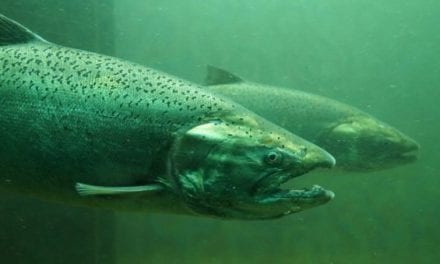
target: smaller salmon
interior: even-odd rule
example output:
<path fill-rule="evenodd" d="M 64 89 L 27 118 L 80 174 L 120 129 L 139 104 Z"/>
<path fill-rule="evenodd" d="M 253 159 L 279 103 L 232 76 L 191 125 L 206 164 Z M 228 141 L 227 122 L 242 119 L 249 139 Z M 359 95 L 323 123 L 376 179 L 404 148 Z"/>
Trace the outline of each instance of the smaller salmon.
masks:
<path fill-rule="evenodd" d="M 208 66 L 205 84 L 209 86 L 208 90 L 228 97 L 275 123 L 329 151 L 336 159 L 338 168 L 351 171 L 365 171 L 389 168 L 409 163 L 417 160 L 419 144 L 409 137 L 395 128 L 352 106 L 321 96 L 296 90 L 277 87 L 249 82 L 229 72 L 212 66 Z"/>

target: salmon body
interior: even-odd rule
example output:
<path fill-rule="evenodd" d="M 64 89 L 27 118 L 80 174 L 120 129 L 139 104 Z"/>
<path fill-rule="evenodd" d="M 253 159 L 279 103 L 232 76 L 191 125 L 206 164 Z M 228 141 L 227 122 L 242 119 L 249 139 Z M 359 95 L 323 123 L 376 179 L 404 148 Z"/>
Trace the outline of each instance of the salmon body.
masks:
<path fill-rule="evenodd" d="M 243 219 L 265 219 L 283 216 L 325 203 L 333 197 L 333 193 L 317 186 L 309 190 L 282 190 L 277 187 L 285 181 L 319 167 L 333 167 L 334 158 L 322 149 L 270 123 L 232 101 L 213 94 L 191 83 L 159 71 L 111 57 L 49 43 L 14 21 L 0 15 L 0 189 L 67 203 L 121 209 L 157 211 Z"/>

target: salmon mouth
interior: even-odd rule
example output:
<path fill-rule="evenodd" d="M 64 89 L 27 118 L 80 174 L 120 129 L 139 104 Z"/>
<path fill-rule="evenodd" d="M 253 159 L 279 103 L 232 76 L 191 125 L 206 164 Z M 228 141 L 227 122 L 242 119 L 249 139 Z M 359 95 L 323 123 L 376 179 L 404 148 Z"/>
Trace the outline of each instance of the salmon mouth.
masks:
<path fill-rule="evenodd" d="M 401 152 L 398 156 L 402 161 L 407 162 L 412 162 L 417 160 L 418 158 L 418 151 L 416 148 L 415 150 L 412 150 L 402 153 Z"/>
<path fill-rule="evenodd" d="M 264 197 L 271 200 L 275 199 L 284 200 L 284 201 L 294 203 L 292 207 L 284 213 L 291 213 L 299 211 L 307 207 L 320 205 L 332 200 L 335 196 L 334 192 L 327 190 L 322 187 L 318 185 L 314 185 L 310 188 L 296 189 L 279 189 L 275 192 L 265 194 L 259 197 Z"/>
<path fill-rule="evenodd" d="M 284 168 L 273 168 L 260 178 L 255 184 L 252 189 L 251 197 L 259 204 L 265 206 L 271 206 L 277 210 L 277 212 L 273 211 L 273 217 L 281 216 L 297 212 L 324 204 L 331 200 L 336 196 L 333 192 L 318 185 L 314 185 L 310 188 L 286 188 L 282 185 L 317 168 L 329 169 L 334 167 L 336 163 L 335 158 L 326 152 L 318 152 L 321 155 L 316 155 L 317 152 L 309 153 L 308 159 L 300 165 L 293 163 Z"/>
<path fill-rule="evenodd" d="M 394 159 L 398 163 L 405 164 L 414 162 L 418 160 L 420 146 L 416 143 L 414 142 L 410 142 L 412 143 L 407 144 L 404 148 L 399 151 L 394 153 L 394 155 L 390 155 L 389 159 Z"/>
<path fill-rule="evenodd" d="M 287 174 L 284 172 L 277 171 L 277 172 L 270 173 L 260 180 L 257 183 L 253 190 L 252 196 L 260 202 L 264 204 L 267 203 L 280 202 L 288 204 L 283 214 L 288 214 L 300 211 L 304 209 L 320 205 L 328 202 L 334 198 L 335 196 L 334 192 L 325 189 L 318 185 L 314 185 L 310 188 L 307 187 L 299 189 L 294 189 L 290 188 L 288 189 L 282 188 L 282 185 L 295 178 L 301 175 L 297 175 Z"/>

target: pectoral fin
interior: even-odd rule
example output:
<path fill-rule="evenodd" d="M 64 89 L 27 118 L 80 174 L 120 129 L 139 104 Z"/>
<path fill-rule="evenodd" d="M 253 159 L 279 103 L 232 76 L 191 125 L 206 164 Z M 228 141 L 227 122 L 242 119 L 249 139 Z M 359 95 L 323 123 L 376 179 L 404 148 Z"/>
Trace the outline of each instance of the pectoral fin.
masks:
<path fill-rule="evenodd" d="M 164 185 L 159 184 L 155 184 L 138 186 L 128 186 L 118 187 L 100 186 L 92 185 L 81 183 L 76 183 L 75 188 L 79 195 L 81 196 L 104 195 L 118 195 L 130 193 L 146 192 L 150 192 L 157 191 L 165 189 Z"/>

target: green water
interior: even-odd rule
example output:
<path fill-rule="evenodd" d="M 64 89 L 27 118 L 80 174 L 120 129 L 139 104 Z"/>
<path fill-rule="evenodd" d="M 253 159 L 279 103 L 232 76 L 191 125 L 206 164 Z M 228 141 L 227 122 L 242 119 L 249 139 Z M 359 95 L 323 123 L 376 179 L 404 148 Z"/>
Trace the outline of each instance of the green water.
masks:
<path fill-rule="evenodd" d="M 168 72 L 195 82 L 203 82 L 206 64 L 212 64 L 229 70 L 252 81 L 294 88 L 327 96 L 358 107 L 401 130 L 419 142 L 422 147 L 419 162 L 401 167 L 373 173 L 355 173 L 309 174 L 295 180 L 294 186 L 309 186 L 316 183 L 336 193 L 336 198 L 326 205 L 278 220 L 257 222 L 225 221 L 169 215 L 154 215 L 134 213 L 116 213 L 108 230 L 93 228 L 88 219 L 67 206 L 59 215 L 69 216 L 82 226 L 75 231 L 87 235 L 94 231 L 95 242 L 85 243 L 75 235 L 75 246 L 66 246 L 66 251 L 85 252 L 85 247 L 101 245 L 100 236 L 112 243 L 100 251 L 111 251 L 112 260 L 99 261 L 99 256 L 93 263 L 377 263 L 436 263 L 440 257 L 439 199 L 440 195 L 439 135 L 440 131 L 440 36 L 438 32 L 440 2 L 432 0 L 385 1 L 373 0 L 275 0 L 271 1 L 195 0 L 144 1 L 138 0 L 90 1 L 96 4 L 93 12 L 81 1 L 31 1 L 32 5 L 21 4 L 19 9 L 10 7 L 23 0 L 0 4 L 16 18 L 28 19 L 23 23 L 59 43 L 117 56 Z M 45 246 L 58 241 L 60 246 L 71 237 L 64 225 L 33 226 L 32 217 L 28 216 L 25 229 L 21 228 L 24 216 L 7 206 L 1 210 L 9 216 L 5 219 L 23 231 L 19 241 L 30 241 L 38 235 L 38 243 L 23 249 L 20 243 L 8 240 L 13 246 L 0 251 L 0 258 L 12 253 L 22 259 L 33 255 L 33 263 L 68 263 L 60 258 L 50 258 L 54 253 Z M 57 216 L 41 213 L 51 220 Z M 112 10 L 99 8 L 104 3 Z M 95 34 L 85 35 L 85 28 Z M 64 21 L 68 27 L 62 27 L 59 21 Z"/>

